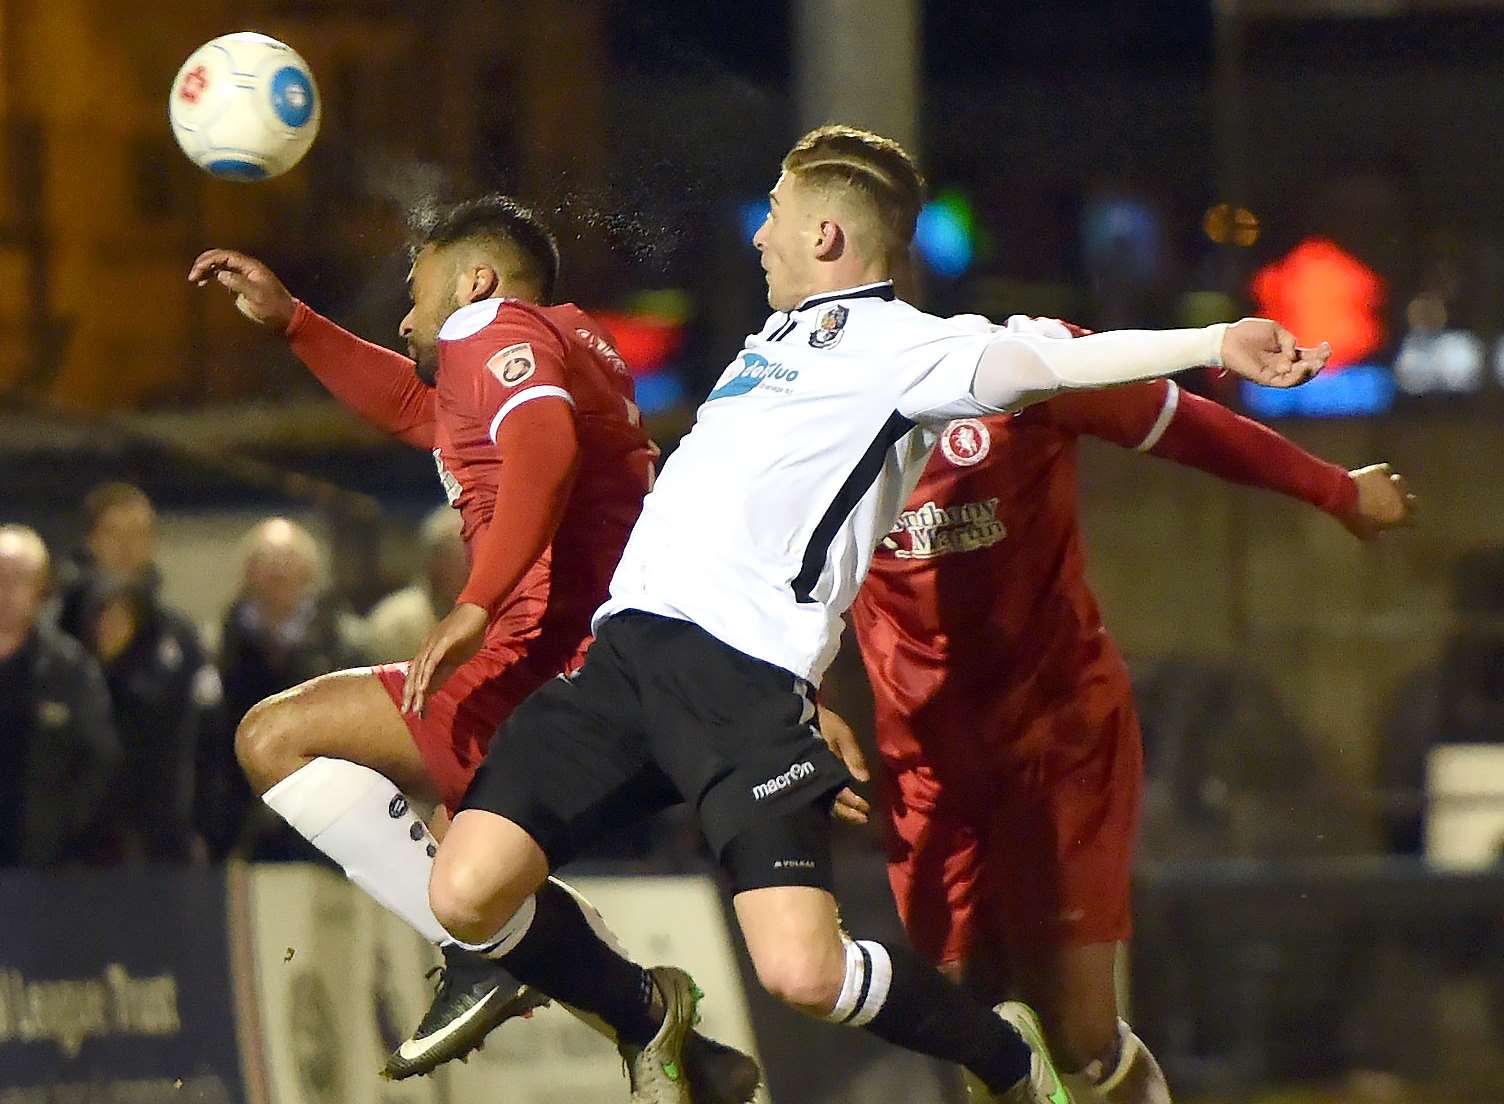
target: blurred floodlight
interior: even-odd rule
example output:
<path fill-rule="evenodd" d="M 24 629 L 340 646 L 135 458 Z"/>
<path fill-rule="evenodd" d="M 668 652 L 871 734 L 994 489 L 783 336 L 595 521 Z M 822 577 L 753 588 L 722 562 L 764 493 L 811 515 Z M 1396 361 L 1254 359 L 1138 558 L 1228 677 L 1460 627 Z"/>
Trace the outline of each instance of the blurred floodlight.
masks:
<path fill-rule="evenodd" d="M 950 190 L 942 193 L 923 208 L 918 218 L 914 240 L 918 253 L 927 266 L 939 275 L 953 278 L 962 275 L 970 268 L 975 254 L 974 231 L 974 212 L 970 202 L 961 192 Z"/>
<path fill-rule="evenodd" d="M 1203 220 L 1203 229 L 1207 237 L 1216 244 L 1223 245 L 1230 244 L 1241 247 L 1247 247 L 1256 243 L 1261 232 L 1258 218 L 1249 210 L 1226 203 L 1218 203 L 1207 210 Z"/>
<path fill-rule="evenodd" d="M 1285 256 L 1256 272 L 1249 286 L 1260 315 L 1276 320 L 1293 332 L 1304 345 L 1327 340 L 1332 348 L 1331 366 L 1337 367 L 1363 360 L 1378 350 L 1386 339 L 1383 314 L 1386 292 L 1384 281 L 1363 262 L 1328 239 L 1314 238 L 1305 240 Z"/>

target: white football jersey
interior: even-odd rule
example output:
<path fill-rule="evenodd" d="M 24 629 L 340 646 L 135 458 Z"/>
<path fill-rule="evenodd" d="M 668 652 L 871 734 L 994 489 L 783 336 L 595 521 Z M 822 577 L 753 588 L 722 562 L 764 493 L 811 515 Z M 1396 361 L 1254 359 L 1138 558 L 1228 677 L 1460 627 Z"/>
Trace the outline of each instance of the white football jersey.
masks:
<path fill-rule="evenodd" d="M 855 597 L 879 540 L 888 533 L 924 467 L 941 426 L 956 418 L 998 413 L 971 394 L 978 361 L 993 336 L 989 329 L 932 316 L 896 299 L 890 282 L 811 297 L 791 312 L 777 312 L 746 342 L 698 411 L 695 425 L 665 465 L 632 533 L 596 621 L 632 608 L 692 622 L 736 649 L 817 683 L 839 646 L 842 616 Z"/>

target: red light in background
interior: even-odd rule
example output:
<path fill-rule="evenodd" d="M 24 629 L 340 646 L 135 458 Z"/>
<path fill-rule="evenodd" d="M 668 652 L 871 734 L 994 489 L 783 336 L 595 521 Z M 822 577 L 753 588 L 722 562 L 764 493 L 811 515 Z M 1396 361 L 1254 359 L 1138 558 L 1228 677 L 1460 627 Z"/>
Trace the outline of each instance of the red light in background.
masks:
<path fill-rule="evenodd" d="M 1252 278 L 1250 289 L 1261 315 L 1276 320 L 1293 332 L 1301 343 L 1313 345 L 1323 340 L 1331 343 L 1333 367 L 1358 362 L 1374 353 L 1386 340 L 1382 312 L 1387 292 L 1383 280 L 1365 264 L 1327 239 L 1307 239 L 1281 259 L 1264 267 Z"/>
<path fill-rule="evenodd" d="M 615 346 L 634 376 L 648 375 L 661 370 L 680 349 L 684 341 L 684 326 L 678 321 L 653 316 L 603 311 L 592 311 L 593 316 L 603 324 L 614 338 Z"/>

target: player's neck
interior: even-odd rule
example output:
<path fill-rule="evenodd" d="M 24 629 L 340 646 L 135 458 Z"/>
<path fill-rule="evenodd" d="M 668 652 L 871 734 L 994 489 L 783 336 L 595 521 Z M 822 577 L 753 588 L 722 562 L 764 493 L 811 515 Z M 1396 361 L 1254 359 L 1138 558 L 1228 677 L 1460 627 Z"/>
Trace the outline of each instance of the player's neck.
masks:
<path fill-rule="evenodd" d="M 821 267 L 817 272 L 815 280 L 800 298 L 800 302 L 816 297 L 891 280 L 892 276 L 891 267 L 887 262 L 865 262 L 852 258 Z"/>

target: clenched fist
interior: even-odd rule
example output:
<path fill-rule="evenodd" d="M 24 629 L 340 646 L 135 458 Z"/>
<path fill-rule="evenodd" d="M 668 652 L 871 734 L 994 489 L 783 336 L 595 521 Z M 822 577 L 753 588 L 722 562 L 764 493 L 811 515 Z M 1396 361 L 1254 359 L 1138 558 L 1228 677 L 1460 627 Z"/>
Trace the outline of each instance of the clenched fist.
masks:
<path fill-rule="evenodd" d="M 1386 530 L 1400 526 L 1413 525 L 1417 497 L 1409 492 L 1404 476 L 1394 472 L 1388 463 L 1379 463 L 1350 471 L 1349 475 L 1357 489 L 1357 499 L 1351 512 L 1340 519 L 1345 527 L 1359 539 L 1367 541 L 1373 540 Z"/>

